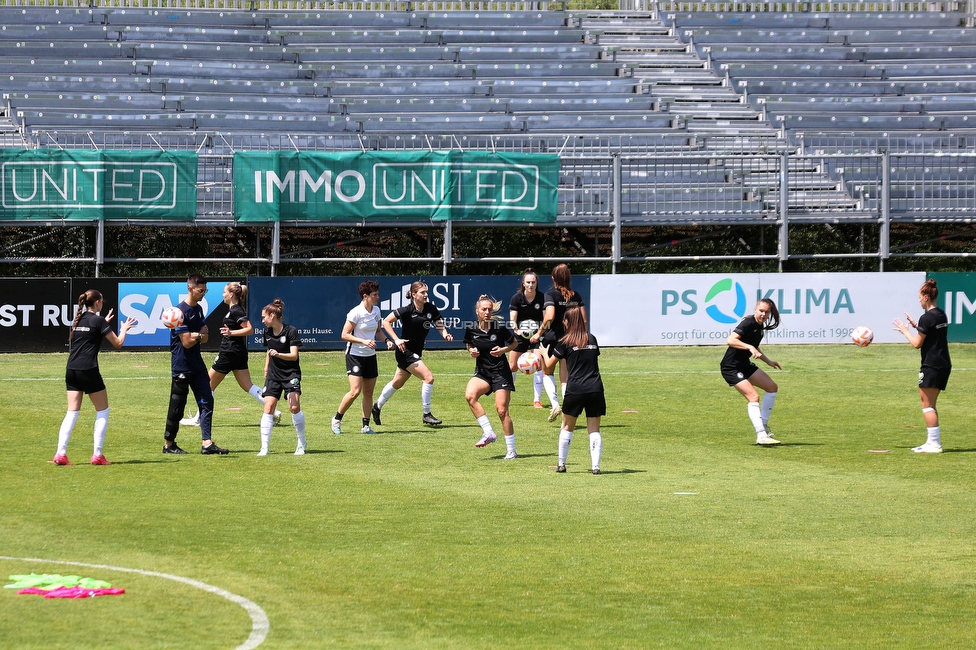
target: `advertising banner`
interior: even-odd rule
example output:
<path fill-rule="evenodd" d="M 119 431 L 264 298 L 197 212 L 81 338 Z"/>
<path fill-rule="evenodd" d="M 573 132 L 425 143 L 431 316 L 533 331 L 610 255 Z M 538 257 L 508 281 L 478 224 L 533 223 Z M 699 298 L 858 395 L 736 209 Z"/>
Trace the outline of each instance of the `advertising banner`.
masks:
<path fill-rule="evenodd" d="M 0 279 L 0 352 L 36 352 L 67 351 L 69 329 L 76 311 L 72 305 L 71 279 Z"/>
<path fill-rule="evenodd" d="M 332 153 L 312 152 L 236 153 L 234 158 L 235 218 L 242 222 L 268 222 L 285 220 L 377 222 L 426 220 L 435 221 L 460 220 L 534 222 L 554 222 L 556 218 L 559 159 L 557 155 L 445 151 L 382 151 Z"/>
<path fill-rule="evenodd" d="M 341 333 L 347 313 L 361 302 L 357 288 L 364 279 L 374 279 L 380 283 L 381 311 L 384 317 L 394 310 L 408 303 L 407 292 L 411 283 L 419 279 L 428 285 L 430 303 L 437 307 L 455 341 L 447 344 L 437 332 L 431 332 L 427 339 L 427 349 L 460 348 L 465 328 L 474 320 L 474 306 L 480 296 L 486 294 L 492 297 L 498 308 L 499 318 L 508 321 L 510 300 L 519 287 L 519 276 L 435 276 L 427 277 L 402 276 L 377 278 L 347 277 L 251 278 L 248 314 L 255 331 L 249 341 L 249 350 L 264 350 L 261 310 L 275 298 L 281 298 L 285 305 L 283 320 L 299 329 L 304 349 L 344 349 Z M 587 302 L 590 295 L 589 276 L 573 277 L 573 287 Z M 547 278 L 542 278 L 543 291 L 551 286 Z"/>
<path fill-rule="evenodd" d="M 976 342 L 976 273 L 929 273 L 928 277 L 936 280 L 939 289 L 938 306 L 946 312 L 949 325 L 948 332 L 948 342 Z M 916 319 L 922 313 L 916 301 L 907 311 Z"/>
<path fill-rule="evenodd" d="M 60 219 L 77 220 L 121 220 L 142 219 L 171 221 L 192 220 L 196 217 L 197 156 L 194 152 L 106 151 L 44 149 L 26 150 L 0 149 L 0 220 L 22 221 Z"/>
<path fill-rule="evenodd" d="M 128 332 L 124 348 L 153 347 L 170 348 L 170 330 L 161 323 L 160 316 L 165 309 L 177 305 L 188 296 L 186 280 L 164 280 L 118 280 L 119 319 L 123 321 L 130 316 L 137 319 L 137 324 Z M 222 298 L 223 286 L 230 281 L 244 281 L 240 278 L 208 279 L 208 293 L 200 303 L 206 316 L 206 322 L 210 334 L 209 341 L 202 347 L 209 350 L 219 349 L 221 322 L 228 309 Z"/>
<path fill-rule="evenodd" d="M 917 291 L 926 278 L 924 273 L 837 273 L 833 274 L 686 274 L 664 275 L 591 275 L 593 297 L 591 330 L 609 345 L 722 345 L 738 322 L 753 311 L 759 298 L 771 298 L 779 309 L 782 324 L 765 335 L 764 343 L 847 343 L 853 328 L 864 324 L 874 329 L 876 342 L 902 342 L 905 338 L 891 329 L 893 318 L 918 311 Z"/>

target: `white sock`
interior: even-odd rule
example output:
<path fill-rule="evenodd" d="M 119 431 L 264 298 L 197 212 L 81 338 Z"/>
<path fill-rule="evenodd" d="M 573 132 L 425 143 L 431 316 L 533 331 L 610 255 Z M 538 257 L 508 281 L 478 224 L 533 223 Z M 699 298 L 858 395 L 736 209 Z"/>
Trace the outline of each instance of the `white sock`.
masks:
<path fill-rule="evenodd" d="M 761 418 L 764 423 L 768 423 L 777 395 L 777 392 L 768 392 L 763 395 L 761 406 Z"/>
<path fill-rule="evenodd" d="M 571 431 L 565 430 L 561 430 L 559 435 L 558 444 L 558 465 L 563 466 L 565 465 L 573 435 Z"/>
<path fill-rule="evenodd" d="M 385 404 L 394 394 L 397 390 L 394 386 L 393 381 L 391 381 L 384 386 L 376 402 L 376 406 L 381 409 Z"/>
<path fill-rule="evenodd" d="M 484 415 L 477 418 L 477 422 L 482 429 L 485 435 L 493 435 L 494 433 L 491 425 L 487 415 Z"/>
<path fill-rule="evenodd" d="M 424 413 L 427 414 L 431 412 L 431 406 L 433 387 L 433 383 L 423 383 L 421 387 L 421 399 Z"/>
<path fill-rule="evenodd" d="M 562 399 L 565 399 L 565 395 L 567 386 L 566 384 L 561 384 L 561 395 Z"/>
<path fill-rule="evenodd" d="M 305 433 L 306 425 L 305 417 L 303 411 L 300 411 L 292 415 L 292 422 L 297 434 L 298 445 L 303 448 L 305 447 L 306 443 Z"/>
<path fill-rule="evenodd" d="M 517 378 L 519 374 L 522 374 L 517 370 L 513 370 L 512 372 L 511 370 L 513 386 L 517 384 Z"/>
<path fill-rule="evenodd" d="M 66 450 L 70 440 L 71 434 L 80 414 L 80 411 L 67 411 L 60 428 L 58 440 L 57 455 L 66 455 Z"/>
<path fill-rule="evenodd" d="M 552 407 L 559 406 L 559 400 L 557 394 L 556 386 L 554 377 L 551 375 L 543 375 L 543 385 L 546 393 Z"/>
<path fill-rule="evenodd" d="M 265 413 L 266 414 L 262 414 L 260 425 L 261 445 L 261 451 L 264 452 L 268 451 L 272 429 L 273 429 L 273 415 Z"/>
<path fill-rule="evenodd" d="M 602 437 L 600 432 L 596 431 L 589 434 L 590 449 L 592 468 L 594 470 L 599 470 L 602 451 Z"/>
<path fill-rule="evenodd" d="M 766 436 L 765 429 L 762 421 L 761 414 L 761 408 L 759 402 L 749 402 L 747 408 L 747 412 L 756 432 L 757 436 Z"/>
<path fill-rule="evenodd" d="M 544 374 L 541 370 L 537 371 L 533 374 L 533 388 L 534 402 L 540 402 L 543 389 L 543 378 Z"/>
<path fill-rule="evenodd" d="M 263 393 L 260 387 L 253 385 L 247 392 L 252 396 L 260 403 L 263 405 L 264 401 Z"/>
<path fill-rule="evenodd" d="M 940 437 L 940 425 L 935 427 L 927 427 L 927 444 L 931 444 L 941 446 Z"/>
<path fill-rule="evenodd" d="M 108 418 L 110 409 L 107 408 L 101 411 L 97 411 L 93 429 L 94 441 L 94 450 L 93 455 L 98 456 L 102 455 L 108 422 Z"/>
<path fill-rule="evenodd" d="M 510 435 L 503 436 L 506 444 L 506 449 L 508 453 L 516 453 L 515 444 L 515 435 L 514 434 Z"/>

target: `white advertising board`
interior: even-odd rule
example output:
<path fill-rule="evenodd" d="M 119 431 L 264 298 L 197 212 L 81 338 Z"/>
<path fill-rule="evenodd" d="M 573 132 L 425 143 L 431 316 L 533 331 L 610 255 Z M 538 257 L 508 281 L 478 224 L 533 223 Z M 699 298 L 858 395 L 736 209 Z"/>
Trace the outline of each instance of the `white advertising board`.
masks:
<path fill-rule="evenodd" d="M 741 318 L 752 313 L 759 298 L 771 298 L 780 310 L 781 326 L 765 334 L 764 343 L 848 343 L 852 329 L 862 324 L 874 329 L 876 342 L 904 342 L 904 337 L 892 329 L 891 321 L 907 312 L 915 317 L 921 314 L 916 294 L 926 278 L 924 272 L 905 273 L 755 274 L 592 275 L 589 312 L 592 316 L 591 329 L 605 346 L 690 345 L 722 345 Z"/>

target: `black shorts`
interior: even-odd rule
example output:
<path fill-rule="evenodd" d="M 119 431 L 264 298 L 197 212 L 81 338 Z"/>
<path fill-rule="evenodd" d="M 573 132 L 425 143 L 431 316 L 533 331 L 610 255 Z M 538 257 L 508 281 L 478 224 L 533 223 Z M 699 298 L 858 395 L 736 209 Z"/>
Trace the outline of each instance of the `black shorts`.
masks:
<path fill-rule="evenodd" d="M 394 348 L 397 367 L 408 372 L 410 367 L 418 362 L 422 361 L 422 353 L 418 353 L 408 349 L 404 352 L 400 352 L 399 348 Z"/>
<path fill-rule="evenodd" d="M 78 391 L 88 394 L 96 393 L 106 389 L 98 368 L 86 370 L 66 370 L 66 374 L 65 378 L 67 391 Z"/>
<path fill-rule="evenodd" d="M 748 379 L 758 370 L 758 366 L 750 362 L 747 366 L 741 366 L 733 368 L 723 367 L 721 369 L 722 376 L 729 385 L 733 387 L 742 381 Z"/>
<path fill-rule="evenodd" d="M 378 378 L 378 367 L 375 355 L 369 356 L 358 356 L 347 354 L 345 358 L 346 360 L 347 375 L 357 376 L 366 379 Z"/>
<path fill-rule="evenodd" d="M 516 340 L 518 341 L 518 344 L 514 351 L 521 354 L 530 350 L 540 349 L 541 342 L 531 343 L 529 339 L 522 338 L 521 336 L 516 336 Z"/>
<path fill-rule="evenodd" d="M 479 373 L 475 373 L 474 377 L 480 379 L 489 385 L 489 391 L 485 394 L 490 394 L 499 390 L 507 390 L 511 392 L 515 391 L 513 376 L 510 370 L 507 369 L 503 372 L 493 373 L 489 375 Z"/>
<path fill-rule="evenodd" d="M 943 391 L 946 389 L 949 377 L 951 372 L 951 368 L 942 368 L 922 367 L 919 373 L 918 386 L 921 388 L 936 388 Z"/>
<path fill-rule="evenodd" d="M 212 365 L 212 370 L 220 374 L 226 375 L 236 370 L 248 370 L 248 356 L 246 352 L 242 353 L 238 352 L 220 352 Z"/>
<path fill-rule="evenodd" d="M 543 348 L 548 356 L 552 356 L 552 349 L 558 341 L 558 338 L 552 330 L 549 330 L 545 332 L 540 340 L 540 347 Z"/>
<path fill-rule="evenodd" d="M 279 400 L 283 393 L 286 397 L 291 393 L 296 393 L 301 395 L 301 376 L 283 382 L 272 379 L 268 379 L 263 393 L 264 397 L 270 397 Z"/>
<path fill-rule="evenodd" d="M 585 411 L 587 417 L 603 417 L 606 413 L 606 406 L 605 395 L 603 391 L 578 394 L 568 393 L 563 397 L 562 412 L 572 417 L 578 417 Z"/>

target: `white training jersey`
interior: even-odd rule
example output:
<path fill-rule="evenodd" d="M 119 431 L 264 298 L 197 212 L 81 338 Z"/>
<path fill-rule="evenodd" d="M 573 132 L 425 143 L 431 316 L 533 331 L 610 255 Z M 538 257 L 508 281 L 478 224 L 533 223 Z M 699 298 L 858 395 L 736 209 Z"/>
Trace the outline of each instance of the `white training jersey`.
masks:
<path fill-rule="evenodd" d="M 353 336 L 368 340 L 374 339 L 381 322 L 381 313 L 379 307 L 374 307 L 371 312 L 366 310 L 361 303 L 347 313 L 346 321 L 354 323 Z M 363 357 L 376 355 L 375 349 L 356 343 L 347 342 L 346 353 Z"/>

